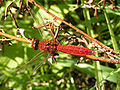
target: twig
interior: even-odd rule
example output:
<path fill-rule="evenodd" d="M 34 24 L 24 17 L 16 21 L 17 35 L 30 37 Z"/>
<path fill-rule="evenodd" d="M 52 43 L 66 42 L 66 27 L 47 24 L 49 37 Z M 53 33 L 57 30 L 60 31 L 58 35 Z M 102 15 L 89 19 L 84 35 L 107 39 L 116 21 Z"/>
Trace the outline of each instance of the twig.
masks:
<path fill-rule="evenodd" d="M 1 32 L 0 31 L 0 35 L 13 39 L 19 41 L 23 42 L 30 43 L 28 40 L 21 38 L 17 38 L 19 37 L 14 36 Z"/>
<path fill-rule="evenodd" d="M 96 57 L 94 56 L 86 55 L 86 58 L 92 59 L 96 61 L 100 61 L 104 62 L 113 63 L 117 64 L 118 62 L 120 65 L 120 61 L 118 60 L 112 59 L 108 59 Z"/>
<path fill-rule="evenodd" d="M 13 21 L 15 24 L 16 28 L 19 28 L 14 16 L 11 10 L 9 10 L 11 14 L 11 16 L 13 20 Z"/>
<path fill-rule="evenodd" d="M 99 61 L 111 63 L 119 63 L 120 65 L 120 61 L 119 60 L 111 59 L 106 59 L 98 57 L 88 55 L 84 56 L 89 59 L 92 59 L 96 61 Z M 12 39 L 23 42 L 30 43 L 28 40 L 21 38 L 17 38 L 19 37 L 14 36 L 1 32 L 0 31 L 0 35 L 11 38 Z"/>

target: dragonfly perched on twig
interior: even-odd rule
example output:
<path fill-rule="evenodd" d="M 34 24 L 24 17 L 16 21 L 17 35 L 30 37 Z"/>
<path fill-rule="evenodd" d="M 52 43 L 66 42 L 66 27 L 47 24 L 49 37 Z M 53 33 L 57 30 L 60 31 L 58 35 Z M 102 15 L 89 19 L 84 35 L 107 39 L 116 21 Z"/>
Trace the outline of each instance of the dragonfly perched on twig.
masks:
<path fill-rule="evenodd" d="M 55 21 L 51 22 L 51 21 L 48 23 L 44 22 L 43 17 L 39 14 L 40 17 L 42 22 L 39 24 L 38 24 L 39 26 L 32 27 L 35 28 L 33 29 L 39 28 L 41 29 L 42 27 L 46 29 L 45 30 L 49 31 L 50 35 L 52 36 L 52 40 L 45 40 L 40 42 L 39 40 L 35 39 L 34 38 L 31 42 L 30 40 L 31 45 L 34 50 L 40 49 L 49 55 L 47 57 L 45 60 L 41 61 L 39 61 L 40 63 L 34 68 L 33 72 L 40 67 L 43 63 L 44 62 L 47 60 L 51 63 L 49 64 L 52 64 L 52 60 L 51 62 L 52 59 L 56 62 L 55 56 L 58 55 L 57 52 L 58 51 L 74 55 L 83 56 L 95 54 L 97 53 L 95 52 L 94 51 L 87 48 L 78 46 L 70 45 L 62 45 L 60 44 L 58 39 L 57 36 L 59 32 L 59 31 L 61 28 L 58 24 L 58 26 L 53 23 Z M 30 64 L 35 64 L 32 62 L 36 62 L 36 59 L 42 55 L 40 52 L 39 54 L 38 54 L 25 65 L 21 68 L 28 66 Z M 28 9 L 30 13 L 35 21 L 36 22 L 37 22 L 34 16 L 34 12 L 30 10 L 32 9 L 28 6 Z M 57 27 L 56 32 L 54 30 L 55 27 Z"/>
<path fill-rule="evenodd" d="M 31 66 L 31 64 L 34 65 L 36 61 L 37 64 L 39 60 L 39 63 L 35 68 L 33 71 L 33 72 L 39 68 L 43 63 L 44 62 L 48 60 L 50 63 L 51 65 L 52 63 L 52 59 L 56 62 L 55 56 L 57 55 L 57 51 L 58 51 L 74 55 L 76 55 L 88 58 L 88 59 L 92 59 L 98 61 L 108 62 L 113 63 L 120 63 L 120 61 L 112 59 L 105 59 L 97 57 L 91 56 L 89 55 L 95 54 L 97 53 L 87 48 L 78 46 L 70 45 L 61 45 L 59 42 L 59 41 L 58 37 L 60 36 L 59 33 L 60 30 L 64 32 L 64 29 L 61 29 L 61 26 L 58 24 L 54 24 L 58 22 L 54 21 L 54 19 L 53 17 L 53 21 L 47 20 L 45 21 L 51 21 L 49 22 L 44 22 L 45 20 L 39 13 L 39 18 L 41 18 L 41 22 L 37 24 L 39 25 L 32 28 L 34 28 L 34 29 L 38 28 L 42 29 L 43 28 L 46 30 L 44 31 L 48 31 L 52 37 L 52 39 L 50 40 L 44 39 L 44 40 L 40 42 L 39 40 L 35 39 L 32 40 L 32 41 L 25 38 L 27 41 L 27 43 L 31 43 L 31 45 L 34 50 L 41 49 L 43 51 L 41 54 L 41 52 L 39 53 L 35 56 L 26 64 L 21 68 L 24 68 L 28 66 Z M 38 19 L 35 19 L 36 15 L 34 18 L 34 14 L 33 10 L 31 13 L 31 9 L 28 4 L 27 2 L 28 8 L 28 10 L 32 16 L 35 22 L 37 22 Z M 47 53 L 48 55 L 46 59 L 42 61 L 41 62 L 38 58 L 42 56 L 44 53 L 44 52 Z M 96 45 L 100 46 L 98 44 L 94 43 L 96 48 Z M 41 30 L 39 30 L 41 35 L 42 35 L 43 38 L 43 36 L 41 32 Z M 71 37 L 71 35 L 69 34 L 70 36 L 68 37 Z M 67 38 L 66 35 L 65 38 Z M 85 41 L 84 44 L 86 44 Z M 42 32 L 44 32 L 43 30 Z M 12 39 L 14 39 L 13 37 Z"/>
<path fill-rule="evenodd" d="M 38 17 L 42 19 L 42 21 L 39 25 L 38 23 L 38 26 L 33 27 L 34 29 L 38 28 L 42 29 L 40 28 L 45 27 L 45 30 L 49 31 L 50 35 L 52 36 L 52 40 L 47 40 L 47 39 L 43 41 L 40 42 L 39 40 L 35 39 L 34 39 L 30 42 L 32 47 L 33 47 L 34 50 L 40 49 L 48 54 L 47 58 L 45 60 L 41 61 L 39 61 L 39 63 L 35 68 L 33 71 L 33 72 L 39 68 L 43 63 L 44 62 L 48 60 L 50 63 L 51 65 L 52 63 L 52 58 L 56 63 L 55 55 L 57 54 L 57 50 L 58 51 L 74 55 L 82 56 L 88 58 L 88 59 L 92 59 L 98 61 L 108 62 L 113 63 L 120 63 L 120 61 L 118 60 L 110 59 L 102 58 L 91 56 L 89 55 L 95 54 L 97 53 L 87 48 L 83 47 L 76 46 L 72 45 L 61 45 L 59 42 L 58 38 L 57 38 L 59 30 L 58 28 L 55 33 L 54 29 L 54 25 L 55 26 L 53 22 L 52 24 L 53 26 L 52 27 L 48 25 L 50 24 L 48 23 L 44 23 L 44 21 L 41 15 L 39 14 L 40 17 Z M 27 64 L 28 65 L 32 63 L 33 66 L 34 63 L 32 62 L 36 62 L 38 63 L 36 59 L 37 58 L 41 56 L 42 54 L 40 53 L 38 54 L 31 60 L 25 65 L 24 64 L 25 68 Z M 28 8 L 29 12 L 30 12 L 32 16 L 36 23 L 36 20 L 32 14 L 30 10 L 32 9 L 30 8 Z M 28 3 L 27 2 L 28 7 L 29 7 Z M 96 45 L 94 42 L 95 46 L 96 48 Z M 59 27 L 59 26 L 60 25 L 56 26 Z M 49 28 L 50 30 L 47 29 Z"/>

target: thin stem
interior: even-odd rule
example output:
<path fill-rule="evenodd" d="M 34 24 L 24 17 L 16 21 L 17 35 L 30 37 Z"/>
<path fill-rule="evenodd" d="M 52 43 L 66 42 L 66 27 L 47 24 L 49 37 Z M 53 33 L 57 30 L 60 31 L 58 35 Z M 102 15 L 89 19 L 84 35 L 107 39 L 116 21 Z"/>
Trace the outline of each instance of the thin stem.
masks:
<path fill-rule="evenodd" d="M 98 57 L 87 55 L 84 57 L 91 59 L 95 61 L 99 61 L 104 62 L 113 63 L 117 64 L 118 62 L 120 65 L 120 61 L 119 60 L 111 59 L 106 59 Z"/>
<path fill-rule="evenodd" d="M 11 14 L 11 16 L 13 20 L 13 21 L 15 24 L 16 28 L 19 28 L 14 16 L 11 10 L 9 10 Z"/>
<path fill-rule="evenodd" d="M 91 59 L 97 61 L 107 62 L 112 63 L 119 63 L 120 65 L 120 61 L 119 60 L 111 59 L 106 59 L 98 57 L 86 55 L 85 57 L 89 59 Z M 19 37 L 14 36 L 1 32 L 0 31 L 0 35 L 11 38 L 12 39 L 23 42 L 30 43 L 28 40 L 21 38 L 17 38 Z M 30 39 L 30 41 L 31 41 L 31 40 Z"/>
<path fill-rule="evenodd" d="M 113 45 L 114 50 L 118 51 L 119 50 L 116 39 L 114 33 L 114 32 L 110 23 L 110 20 L 108 16 L 107 15 L 106 11 L 104 9 L 104 13 L 108 27 L 110 34 Z"/>
<path fill-rule="evenodd" d="M 111 25 L 110 20 L 107 14 L 106 10 L 104 10 L 104 13 L 107 23 L 110 34 L 111 37 L 114 50 L 118 51 L 119 49 L 116 39 L 115 34 L 114 36 L 114 32 Z M 118 76 L 116 77 L 118 77 L 117 86 L 117 90 L 120 90 L 120 72 L 118 72 Z M 120 66 L 118 65 L 117 66 L 118 69 Z"/>
<path fill-rule="evenodd" d="M 23 42 L 30 43 L 28 40 L 21 38 L 17 38 L 19 37 L 14 36 L 1 32 L 0 31 L 0 35 L 7 37 L 11 39 L 12 39 Z M 31 41 L 31 40 L 30 39 L 30 41 Z"/>
<path fill-rule="evenodd" d="M 91 19 L 90 16 L 89 11 L 85 8 L 83 8 L 83 13 L 87 26 L 87 31 L 88 35 L 91 35 L 89 36 L 94 37 L 93 30 L 90 20 Z M 101 79 L 102 81 L 102 75 L 101 71 L 100 62 L 98 61 L 94 61 L 95 71 L 95 77 L 97 82 L 97 86 L 98 90 L 100 90 L 101 89 L 100 84 Z M 85 2 L 85 0 L 81 0 L 82 4 L 86 3 Z M 98 56 L 97 53 L 96 56 Z"/>

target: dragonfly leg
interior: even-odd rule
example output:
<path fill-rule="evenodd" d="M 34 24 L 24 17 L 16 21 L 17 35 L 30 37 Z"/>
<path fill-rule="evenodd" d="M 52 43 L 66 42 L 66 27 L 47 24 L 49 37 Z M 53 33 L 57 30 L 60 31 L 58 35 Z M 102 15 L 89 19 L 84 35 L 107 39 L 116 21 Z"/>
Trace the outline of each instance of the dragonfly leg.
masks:
<path fill-rule="evenodd" d="M 53 55 L 52 58 L 57 65 L 57 62 L 55 58 L 54 57 Z"/>
<path fill-rule="evenodd" d="M 80 60 L 77 61 L 77 64 L 81 63 L 84 58 L 85 57 L 81 57 Z"/>

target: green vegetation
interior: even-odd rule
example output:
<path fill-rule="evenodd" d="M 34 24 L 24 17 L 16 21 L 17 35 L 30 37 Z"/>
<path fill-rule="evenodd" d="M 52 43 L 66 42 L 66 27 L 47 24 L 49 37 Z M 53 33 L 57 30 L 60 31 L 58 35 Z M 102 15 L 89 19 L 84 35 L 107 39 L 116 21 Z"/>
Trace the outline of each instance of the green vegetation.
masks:
<path fill-rule="evenodd" d="M 114 64 L 103 62 L 98 62 L 91 60 L 88 62 L 84 62 L 84 59 L 81 63 L 77 64 L 77 62 L 81 57 L 58 52 L 60 57 L 56 58 L 57 61 L 57 65 L 54 61 L 50 67 L 48 60 L 36 71 L 31 75 L 32 72 L 36 65 L 47 58 L 47 54 L 43 54 L 41 57 L 37 58 L 37 62 L 34 66 L 32 62 L 26 69 L 23 65 L 29 61 L 42 50 L 34 50 L 29 44 L 22 42 L 11 40 L 12 44 L 10 47 L 7 42 L 3 45 L 3 41 L 0 41 L 0 90 L 15 89 L 21 90 L 28 89 L 34 89 L 32 90 L 41 89 L 71 89 L 75 90 L 84 89 L 88 89 L 95 90 L 97 84 L 97 88 L 102 89 L 100 88 L 111 89 L 117 89 L 119 90 L 120 86 L 120 78 L 120 74 L 119 64 Z M 77 0 L 40 0 L 36 0 L 37 3 L 58 17 L 72 24 L 86 33 L 100 41 L 114 50 L 119 51 L 120 46 L 119 48 L 120 42 L 119 40 L 120 36 L 120 1 L 114 0 L 113 1 L 117 7 L 113 9 L 110 9 L 110 5 L 106 4 L 104 10 L 102 2 L 97 9 L 97 16 L 94 16 L 95 7 L 89 8 L 85 8 L 85 0 L 80 0 L 77 5 Z M 31 10 L 33 17 L 30 15 L 28 10 L 26 10 L 26 1 L 24 0 L 22 9 L 21 13 L 18 11 L 20 6 L 20 0 L 16 0 L 15 3 L 17 7 L 11 7 L 10 9 L 15 17 L 17 23 L 19 28 L 23 28 L 25 31 L 25 36 L 30 39 L 35 38 L 41 41 L 45 39 L 52 39 L 49 33 L 43 29 L 40 29 L 43 36 L 39 35 L 38 29 L 32 29 L 33 26 L 36 26 L 36 23 L 42 23 L 41 16 L 50 20 L 54 20 L 51 16 L 34 5 L 30 4 Z M 17 29 L 9 11 L 8 12 L 8 17 L 4 21 L 5 13 L 5 8 L 13 1 L 9 0 L 5 0 L 0 6 L 0 30 L 4 30 L 5 33 L 16 36 Z M 81 34 L 77 32 L 63 23 L 58 21 L 64 29 L 73 35 L 78 36 L 80 39 Z M 59 43 L 64 44 L 69 43 L 64 40 Z M 76 41 L 72 44 L 77 45 L 80 43 Z M 24 67 L 19 71 L 15 71 L 22 66 Z M 101 0 L 95 0 L 94 4 L 99 2 Z M 103 57 L 103 55 L 98 53 L 98 57 Z M 61 30 L 59 33 L 61 36 L 63 33 Z M 93 48 L 91 49 L 95 51 L 97 49 Z M 110 3 L 110 0 L 105 0 Z M 36 22 L 32 19 L 35 18 Z M 60 40 L 63 37 L 59 37 Z M 89 4 L 86 6 L 90 6 Z M 19 37 L 23 38 L 22 36 Z"/>

